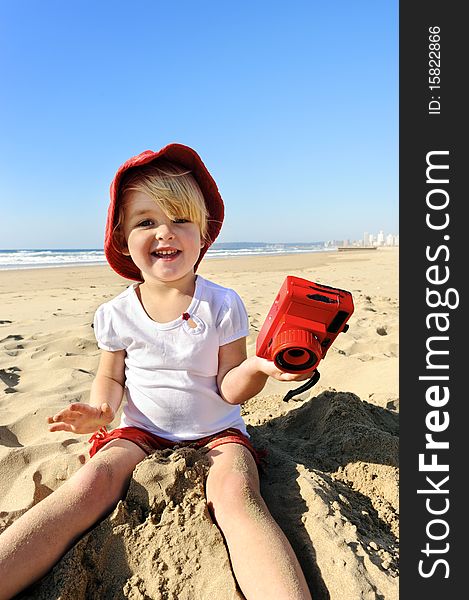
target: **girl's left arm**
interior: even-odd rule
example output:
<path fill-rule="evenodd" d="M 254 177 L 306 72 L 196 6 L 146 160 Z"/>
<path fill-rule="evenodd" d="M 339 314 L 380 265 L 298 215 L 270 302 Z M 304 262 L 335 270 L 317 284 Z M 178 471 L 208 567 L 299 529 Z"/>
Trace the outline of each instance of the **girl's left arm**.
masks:
<path fill-rule="evenodd" d="M 263 389 L 269 376 L 280 381 L 299 381 L 309 378 L 311 374 L 300 374 L 296 375 L 283 372 L 276 368 L 274 362 L 255 356 L 247 357 L 246 338 L 241 338 L 219 348 L 219 363 L 217 379 L 218 387 L 222 398 L 230 404 L 241 404 L 257 394 Z"/>

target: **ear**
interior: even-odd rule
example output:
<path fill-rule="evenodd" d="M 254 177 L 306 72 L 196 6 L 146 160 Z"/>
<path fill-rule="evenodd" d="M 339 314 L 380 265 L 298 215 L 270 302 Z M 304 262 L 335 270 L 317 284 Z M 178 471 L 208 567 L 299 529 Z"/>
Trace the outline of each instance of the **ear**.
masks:
<path fill-rule="evenodd" d="M 125 256 L 130 256 L 130 252 L 129 251 L 127 242 L 124 237 L 123 235 L 119 235 L 118 238 L 120 249 L 121 254 Z"/>
<path fill-rule="evenodd" d="M 127 242 L 120 228 L 117 228 L 114 234 L 115 236 L 115 243 L 118 248 L 120 253 L 125 256 L 130 256 L 130 254 L 128 248 Z"/>

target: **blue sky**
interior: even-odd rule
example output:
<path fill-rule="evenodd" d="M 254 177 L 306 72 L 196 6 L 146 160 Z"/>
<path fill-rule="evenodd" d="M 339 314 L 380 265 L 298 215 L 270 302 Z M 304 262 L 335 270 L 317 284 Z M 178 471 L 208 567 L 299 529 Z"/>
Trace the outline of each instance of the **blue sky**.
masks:
<path fill-rule="evenodd" d="M 276 1 L 158 1 L 84 0 L 0 1 L 0 64 L 3 91 L 0 95 L 0 248 L 102 248 L 109 185 L 118 166 L 129 157 L 147 149 L 157 149 L 171 142 L 185 143 L 197 150 L 217 182 L 226 205 L 226 219 L 218 241 L 314 241 L 362 237 L 363 231 L 398 233 L 398 0 Z"/>

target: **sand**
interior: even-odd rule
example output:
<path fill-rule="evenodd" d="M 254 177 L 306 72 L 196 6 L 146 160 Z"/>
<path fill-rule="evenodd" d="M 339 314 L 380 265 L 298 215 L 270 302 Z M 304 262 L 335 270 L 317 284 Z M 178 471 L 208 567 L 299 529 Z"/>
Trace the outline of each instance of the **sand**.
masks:
<path fill-rule="evenodd" d="M 264 257 L 206 260 L 199 269 L 203 276 L 235 289 L 245 301 L 250 321 L 249 354 L 254 353 L 257 333 L 287 273 L 352 291 L 356 308 L 347 333 L 339 336 L 320 365 L 321 379 L 315 387 L 285 404 L 283 397 L 292 385 L 270 380 L 262 392 L 241 407 L 254 445 L 268 451 L 268 462 L 261 476 L 262 493 L 272 513 L 295 549 L 315 600 L 398 599 L 398 408 L 398 249 L 384 247 L 374 251 L 334 252 Z M 88 435 L 49 434 L 45 418 L 72 401 L 87 401 L 99 354 L 91 325 L 96 306 L 120 293 L 128 284 L 106 266 L 0 271 L 0 531 L 62 484 L 88 459 Z M 205 459 L 201 452 L 186 448 L 153 454 L 137 466 L 127 496 L 112 513 L 77 543 L 44 579 L 18 597 L 44 600 L 133 599 L 225 600 L 243 597 L 236 586 L 223 538 L 211 520 L 204 497 Z"/>

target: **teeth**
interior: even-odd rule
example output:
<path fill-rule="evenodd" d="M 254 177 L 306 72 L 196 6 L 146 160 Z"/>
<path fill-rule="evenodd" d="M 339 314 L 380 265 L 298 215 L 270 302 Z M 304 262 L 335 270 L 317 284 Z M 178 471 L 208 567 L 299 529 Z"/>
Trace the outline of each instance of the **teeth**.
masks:
<path fill-rule="evenodd" d="M 175 250 L 170 250 L 172 251 L 156 251 L 155 254 L 163 256 L 173 255 L 177 253 L 179 251 Z"/>

